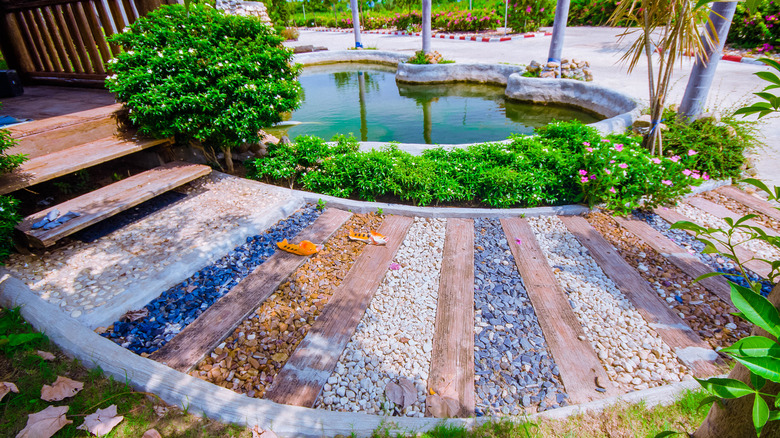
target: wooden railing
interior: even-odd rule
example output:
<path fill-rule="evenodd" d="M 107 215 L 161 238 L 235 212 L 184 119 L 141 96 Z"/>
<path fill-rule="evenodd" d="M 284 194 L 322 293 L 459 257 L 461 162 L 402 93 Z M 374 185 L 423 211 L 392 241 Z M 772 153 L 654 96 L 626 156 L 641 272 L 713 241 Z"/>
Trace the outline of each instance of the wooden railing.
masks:
<path fill-rule="evenodd" d="M 77 1 L 57 0 L 0 0 L 0 44 L 9 66 L 20 71 L 23 81 L 29 83 L 70 84 L 84 86 L 102 86 L 108 71 L 107 61 L 119 53 L 120 48 L 107 42 L 107 37 L 121 31 L 139 17 L 166 0 L 81 0 Z"/>

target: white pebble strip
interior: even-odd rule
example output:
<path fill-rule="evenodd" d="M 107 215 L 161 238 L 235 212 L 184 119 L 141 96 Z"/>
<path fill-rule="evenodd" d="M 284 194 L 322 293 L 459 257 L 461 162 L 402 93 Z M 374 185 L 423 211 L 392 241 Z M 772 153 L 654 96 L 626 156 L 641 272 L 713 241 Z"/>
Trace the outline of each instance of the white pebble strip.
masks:
<path fill-rule="evenodd" d="M 438 219 L 415 218 L 415 222 L 411 227 L 393 262 L 401 266 L 396 270 L 388 270 L 371 303 L 341 357 L 332 376 L 328 380 L 316 406 L 326 410 L 362 412 L 372 414 L 393 413 L 392 405 L 385 396 L 385 387 L 388 382 L 404 378 L 411 380 L 415 384 L 418 394 L 418 400 L 403 411 L 403 416 L 424 417 L 426 391 L 434 333 L 440 274 L 445 236 L 446 220 Z"/>
<path fill-rule="evenodd" d="M 620 290 L 604 273 L 580 243 L 567 229 L 558 217 L 542 217 L 528 219 L 550 266 L 557 267 L 553 270 L 559 282 L 566 291 L 570 302 L 588 338 L 606 369 L 609 378 L 629 390 L 637 390 L 692 378 L 688 369 L 679 362 L 670 348 L 648 324 Z"/>
<path fill-rule="evenodd" d="M 684 215 L 689 218 L 694 222 L 705 227 L 722 229 L 727 230 L 729 227 L 725 221 L 709 213 L 685 203 L 680 203 L 674 209 L 679 213 Z M 760 258 L 775 260 L 780 259 L 780 251 L 765 242 L 757 240 L 745 241 L 749 239 L 749 234 L 742 232 L 736 232 L 733 236 L 735 242 L 744 242 L 740 246 L 746 248 L 754 253 Z M 725 235 L 719 233 L 718 238 L 725 238 Z"/>

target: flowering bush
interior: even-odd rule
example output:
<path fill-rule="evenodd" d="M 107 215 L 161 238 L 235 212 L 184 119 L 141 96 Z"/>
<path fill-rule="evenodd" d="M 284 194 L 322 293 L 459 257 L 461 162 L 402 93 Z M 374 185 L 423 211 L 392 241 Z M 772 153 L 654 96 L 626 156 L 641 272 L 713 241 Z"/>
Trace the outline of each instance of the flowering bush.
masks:
<path fill-rule="evenodd" d="M 467 11 L 455 10 L 457 11 L 440 12 L 432 15 L 432 27 L 442 31 L 447 31 L 451 32 L 455 31 L 476 32 L 497 28 L 501 21 L 500 17 L 496 14 L 495 10 L 490 11 L 486 10 L 479 10 Z"/>
<path fill-rule="evenodd" d="M 554 20 L 555 6 L 555 2 L 551 0 L 543 0 L 539 1 L 529 0 L 510 0 L 507 24 L 514 32 L 527 32 L 538 31 L 541 26 L 549 25 Z"/>
<path fill-rule="evenodd" d="M 142 134 L 160 137 L 175 136 L 181 140 L 202 142 L 204 146 L 228 149 L 247 142 L 259 141 L 258 130 L 280 121 L 280 113 L 293 110 L 298 106 L 301 88 L 296 79 L 300 68 L 291 64 L 292 51 L 281 45 L 283 39 L 256 18 L 226 15 L 207 6 L 191 5 L 188 13 L 182 5 L 165 5 L 142 17 L 123 32 L 110 37 L 111 42 L 122 45 L 125 50 L 109 63 L 114 74 L 107 79 L 107 86 L 129 109 L 129 117 Z"/>
<path fill-rule="evenodd" d="M 773 51 L 780 46 L 780 5 L 774 0 L 765 0 L 760 2 L 756 9 L 750 11 L 743 3 L 738 3 L 727 41 L 740 47 L 755 48 L 759 52 Z"/>
<path fill-rule="evenodd" d="M 571 0 L 568 18 L 568 26 L 579 25 L 598 26 L 605 25 L 615 10 L 616 6 L 617 0 Z"/>
<path fill-rule="evenodd" d="M 17 212 L 17 202 L 14 198 L 7 196 L 0 196 L 0 266 L 4 259 L 8 256 L 13 243 L 12 238 L 13 229 L 21 219 Z M 14 145 L 15 141 L 7 130 L 0 130 L 0 174 L 12 171 L 17 167 L 25 160 L 25 156 L 20 154 L 14 155 L 8 155 L 4 151 Z"/>
<path fill-rule="evenodd" d="M 422 22 L 422 16 L 421 12 L 417 11 L 413 11 L 410 13 L 402 14 L 396 12 L 395 17 L 391 18 L 390 23 L 399 30 L 404 30 L 414 25 L 421 26 Z"/>

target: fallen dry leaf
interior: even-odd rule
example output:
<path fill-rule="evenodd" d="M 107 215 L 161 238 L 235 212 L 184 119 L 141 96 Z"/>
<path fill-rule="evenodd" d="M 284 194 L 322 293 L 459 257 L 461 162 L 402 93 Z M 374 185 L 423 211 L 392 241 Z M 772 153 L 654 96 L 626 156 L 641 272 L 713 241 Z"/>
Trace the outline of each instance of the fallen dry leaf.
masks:
<path fill-rule="evenodd" d="M 280 364 L 285 362 L 288 358 L 289 357 L 287 353 L 283 352 L 279 352 L 274 354 L 271 358 L 276 362 L 280 363 Z"/>
<path fill-rule="evenodd" d="M 49 406 L 40 412 L 28 415 L 28 420 L 26 426 L 16 436 L 16 438 L 49 438 L 66 425 L 73 422 L 64 418 L 69 408 L 68 406 Z"/>
<path fill-rule="evenodd" d="M 454 399 L 447 397 L 442 397 L 437 394 L 426 396 L 426 408 L 428 413 L 435 418 L 448 418 L 457 415 L 459 408 L 459 403 Z"/>
<path fill-rule="evenodd" d="M 99 437 L 107 434 L 122 421 L 124 417 L 117 415 L 117 405 L 112 405 L 104 409 L 98 409 L 95 413 L 86 415 L 84 422 L 76 429 L 85 430 Z"/>
<path fill-rule="evenodd" d="M 10 392 L 19 393 L 19 391 L 17 387 L 14 383 L 6 382 L 0 382 L 0 401 Z"/>
<path fill-rule="evenodd" d="M 404 409 L 412 404 L 417 401 L 417 390 L 414 384 L 411 380 L 404 378 L 399 378 L 399 384 L 403 391 L 404 398 L 403 405 Z"/>
<path fill-rule="evenodd" d="M 40 350 L 37 350 L 36 354 L 43 359 L 47 361 L 51 361 L 55 360 L 55 356 L 52 353 Z"/>
<path fill-rule="evenodd" d="M 161 434 L 155 429 L 149 429 L 151 430 L 147 430 L 143 435 L 142 438 L 162 438 Z"/>
<path fill-rule="evenodd" d="M 59 401 L 69 397 L 71 397 L 78 393 L 83 387 L 83 383 L 75 381 L 66 377 L 58 376 L 57 380 L 51 386 L 47 385 L 43 385 L 41 392 L 41 399 L 45 401 Z"/>
<path fill-rule="evenodd" d="M 404 398 L 403 393 L 403 389 L 396 383 L 391 381 L 387 383 L 385 390 L 386 395 L 388 400 L 397 405 L 400 406 L 403 404 Z"/>
<path fill-rule="evenodd" d="M 252 434 L 252 438 L 278 438 L 278 436 L 273 432 L 274 431 L 261 429 L 258 425 L 255 425 L 251 430 Z"/>
<path fill-rule="evenodd" d="M 121 318 L 121 320 L 125 320 L 130 322 L 134 322 L 142 319 L 148 316 L 149 312 L 147 308 L 143 308 L 139 310 L 131 310 L 125 313 Z"/>

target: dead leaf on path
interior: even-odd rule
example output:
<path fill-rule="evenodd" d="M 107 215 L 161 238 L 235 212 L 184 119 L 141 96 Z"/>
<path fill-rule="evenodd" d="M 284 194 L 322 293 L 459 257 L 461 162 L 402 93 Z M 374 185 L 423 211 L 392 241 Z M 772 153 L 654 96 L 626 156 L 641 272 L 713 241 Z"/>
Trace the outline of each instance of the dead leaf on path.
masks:
<path fill-rule="evenodd" d="M 112 405 L 104 409 L 98 409 L 95 413 L 87 415 L 81 425 L 76 429 L 85 430 L 99 437 L 107 434 L 122 421 L 124 417 L 117 415 L 117 405 Z"/>
<path fill-rule="evenodd" d="M 403 390 L 399 385 L 392 381 L 387 383 L 385 390 L 385 393 L 389 401 L 390 401 L 399 406 L 403 404 L 404 399 Z"/>
<path fill-rule="evenodd" d="M 402 387 L 404 400 L 402 405 L 404 409 L 412 404 L 417 401 L 417 390 L 414 384 L 411 380 L 404 378 L 399 378 L 399 386 Z"/>
<path fill-rule="evenodd" d="M 66 425 L 73 422 L 64 418 L 69 408 L 68 406 L 49 406 L 45 409 L 36 413 L 28 415 L 28 420 L 26 426 L 16 436 L 16 438 L 49 438 Z"/>
<path fill-rule="evenodd" d="M 51 386 L 47 385 L 43 385 L 41 392 L 41 399 L 47 401 L 59 401 L 69 397 L 71 397 L 78 393 L 83 387 L 83 383 L 75 381 L 66 377 L 58 376 L 57 380 Z"/>
<path fill-rule="evenodd" d="M 40 350 L 37 350 L 36 354 L 43 359 L 47 361 L 51 361 L 55 360 L 55 356 L 52 353 Z"/>
<path fill-rule="evenodd" d="M 147 308 L 143 308 L 139 310 L 131 310 L 125 313 L 121 318 L 121 320 L 125 320 L 130 322 L 134 322 L 145 318 L 148 316 L 149 312 Z"/>
<path fill-rule="evenodd" d="M 455 399 L 442 397 L 437 394 L 426 396 L 426 411 L 432 416 L 436 418 L 448 418 L 457 415 L 459 408 L 459 404 Z"/>
<path fill-rule="evenodd" d="M 161 434 L 155 429 L 149 429 L 151 430 L 147 430 L 143 435 L 142 438 L 162 438 Z"/>
<path fill-rule="evenodd" d="M 255 425 L 251 430 L 252 434 L 252 438 L 278 438 L 278 436 L 272 431 L 270 429 L 268 430 L 261 429 L 258 425 Z"/>
<path fill-rule="evenodd" d="M 272 355 L 272 360 L 280 364 L 286 362 L 289 356 L 287 353 L 283 352 L 279 352 Z"/>
<path fill-rule="evenodd" d="M 19 393 L 19 391 L 17 387 L 14 383 L 6 382 L 0 382 L 0 401 L 10 392 Z"/>

